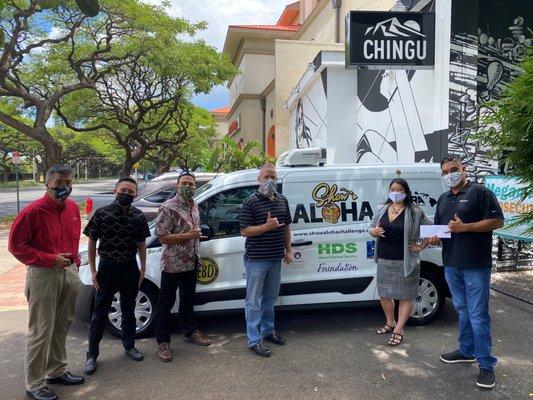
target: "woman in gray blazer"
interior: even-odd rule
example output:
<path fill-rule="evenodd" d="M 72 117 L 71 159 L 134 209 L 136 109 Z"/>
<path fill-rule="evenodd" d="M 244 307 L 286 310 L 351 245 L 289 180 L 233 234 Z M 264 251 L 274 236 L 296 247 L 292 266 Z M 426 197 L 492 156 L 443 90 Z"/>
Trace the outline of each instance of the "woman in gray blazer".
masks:
<path fill-rule="evenodd" d="M 401 178 L 396 178 L 389 184 L 389 197 L 385 203 L 380 205 L 374 215 L 369 232 L 376 239 L 375 252 L 374 258 L 377 264 L 377 286 L 381 304 L 386 317 L 386 323 L 376 331 L 379 335 L 391 334 L 388 344 L 392 346 L 397 346 L 402 342 L 405 325 L 412 311 L 414 302 L 418 292 L 420 269 L 420 263 L 419 252 L 427 246 L 429 239 L 424 239 L 419 245 L 417 242 L 420 236 L 420 224 L 433 224 L 421 209 L 413 203 L 413 197 L 407 182 Z M 394 310 L 394 300 L 399 300 L 398 322 L 395 321 Z"/>

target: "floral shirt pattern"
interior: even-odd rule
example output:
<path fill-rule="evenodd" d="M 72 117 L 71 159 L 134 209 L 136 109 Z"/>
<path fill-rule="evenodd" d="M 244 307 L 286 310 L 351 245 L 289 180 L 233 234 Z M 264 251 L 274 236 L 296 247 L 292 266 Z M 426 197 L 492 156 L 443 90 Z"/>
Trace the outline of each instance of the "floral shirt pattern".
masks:
<path fill-rule="evenodd" d="M 200 220 L 198 206 L 194 201 L 186 202 L 177 194 L 176 196 L 163 203 L 159 210 L 156 222 L 155 234 L 159 236 L 170 234 L 181 234 L 186 233 L 194 229 L 199 229 Z M 199 239 L 195 239 L 177 244 L 163 244 L 163 252 L 161 262 L 162 271 L 169 273 L 176 273 L 194 270 L 200 261 L 199 252 Z"/>

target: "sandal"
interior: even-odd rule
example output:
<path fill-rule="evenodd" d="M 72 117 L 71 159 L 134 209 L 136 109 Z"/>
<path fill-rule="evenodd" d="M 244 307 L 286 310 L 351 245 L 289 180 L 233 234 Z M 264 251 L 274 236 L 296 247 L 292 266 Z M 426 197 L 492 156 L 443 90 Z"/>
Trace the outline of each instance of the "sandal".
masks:
<path fill-rule="evenodd" d="M 388 345 L 391 346 L 397 346 L 402 343 L 403 337 L 403 331 L 402 333 L 398 333 L 392 332 L 391 336 L 388 342 Z"/>
<path fill-rule="evenodd" d="M 376 332 L 377 334 L 382 335 L 387 334 L 393 332 L 394 327 L 389 326 L 391 325 L 386 324 L 385 325 L 379 328 Z"/>

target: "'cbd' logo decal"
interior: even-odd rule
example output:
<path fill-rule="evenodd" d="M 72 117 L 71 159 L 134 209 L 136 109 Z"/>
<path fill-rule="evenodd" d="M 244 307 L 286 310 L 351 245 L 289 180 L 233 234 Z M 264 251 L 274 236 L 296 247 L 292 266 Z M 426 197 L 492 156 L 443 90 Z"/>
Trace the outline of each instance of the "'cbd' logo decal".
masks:
<path fill-rule="evenodd" d="M 211 259 L 207 258 L 202 258 L 202 262 L 197 271 L 197 281 L 199 284 L 206 285 L 213 283 L 217 279 L 219 271 L 218 272 L 218 267 L 215 261 Z"/>

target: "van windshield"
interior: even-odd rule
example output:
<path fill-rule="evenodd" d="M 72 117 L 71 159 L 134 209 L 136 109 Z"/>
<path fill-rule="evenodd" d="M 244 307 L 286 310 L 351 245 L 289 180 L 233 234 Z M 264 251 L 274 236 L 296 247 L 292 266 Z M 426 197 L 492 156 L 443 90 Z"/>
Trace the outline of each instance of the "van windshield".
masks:
<path fill-rule="evenodd" d="M 212 187 L 212 184 L 208 183 L 205 184 L 198 188 L 197 189 L 194 196 L 195 198 L 200 194 Z"/>

